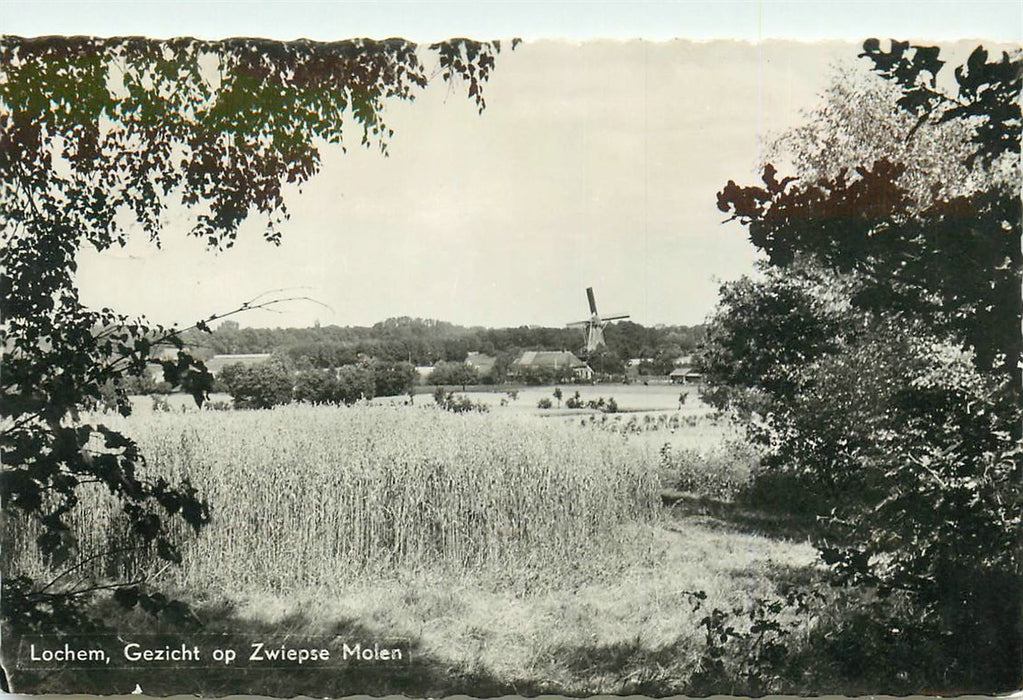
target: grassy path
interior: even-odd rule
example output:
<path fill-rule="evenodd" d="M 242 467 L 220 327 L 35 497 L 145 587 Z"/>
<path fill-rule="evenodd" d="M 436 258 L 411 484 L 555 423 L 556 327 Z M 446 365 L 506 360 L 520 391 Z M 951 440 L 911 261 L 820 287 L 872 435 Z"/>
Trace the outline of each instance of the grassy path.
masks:
<path fill-rule="evenodd" d="M 20 677 L 16 686 L 24 692 L 129 692 L 138 682 L 148 694 L 183 693 L 335 696 L 356 693 L 400 693 L 431 697 L 460 693 L 479 695 L 558 693 L 576 695 L 636 693 L 658 695 L 683 692 L 698 665 L 703 637 L 686 591 L 707 591 L 707 605 L 730 605 L 774 592 L 776 584 L 807 572 L 815 556 L 809 544 L 749 534 L 713 516 L 684 514 L 671 508 L 663 521 L 650 528 L 647 556 L 623 574 L 566 588 L 520 592 L 505 590 L 499 581 L 442 580 L 421 576 L 399 581 L 370 582 L 330 596 L 314 590 L 294 591 L 287 596 L 238 591 L 197 601 L 206 633 L 224 633 L 241 646 L 267 635 L 324 636 L 344 640 L 407 640 L 412 663 L 387 667 L 349 666 L 338 670 L 254 671 L 231 670 L 66 672 L 43 678 Z M 151 620 L 143 615 L 110 612 L 123 636 L 155 630 Z M 156 626 L 173 637 L 177 630 Z"/>

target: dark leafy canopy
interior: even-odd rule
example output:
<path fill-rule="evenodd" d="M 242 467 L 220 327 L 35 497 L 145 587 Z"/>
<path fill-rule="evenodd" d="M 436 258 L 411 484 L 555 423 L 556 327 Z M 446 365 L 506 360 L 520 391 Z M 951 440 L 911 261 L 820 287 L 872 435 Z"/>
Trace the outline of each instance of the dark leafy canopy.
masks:
<path fill-rule="evenodd" d="M 433 62 L 444 80 L 465 79 L 470 96 L 482 111 L 483 91 L 500 45 L 458 39 L 424 48 L 403 40 L 287 43 L 249 39 L 224 41 L 72 38 L 31 39 L 0 37 L 0 209 L 4 351 L 2 418 L 3 479 L 0 491 L 6 511 L 35 519 L 40 527 L 39 544 L 56 565 L 75 551 L 68 520 L 76 505 L 79 484 L 99 482 L 119 497 L 141 547 L 153 544 L 161 557 L 175 561 L 179 554 L 166 535 L 165 515 L 179 515 L 197 530 L 210 519 L 209 509 L 187 483 L 175 486 L 139 471 L 144 459 L 133 442 L 115 431 L 79 420 L 79 410 L 100 399 L 103 386 L 118 387 L 118 410 L 130 413 L 122 378 L 142 375 L 156 347 L 178 347 L 176 358 L 161 359 L 165 380 L 190 392 L 200 405 L 213 380 L 202 364 L 183 351 L 180 334 L 112 311 L 83 308 L 74 283 L 77 250 L 86 245 L 101 251 L 125 243 L 132 231 L 141 231 L 158 244 L 163 218 L 169 207 L 185 205 L 193 214 L 190 232 L 213 248 L 230 248 L 243 221 L 255 215 L 266 222 L 265 239 L 277 243 L 286 214 L 285 190 L 308 180 L 319 168 L 321 147 L 352 140 L 385 150 L 391 133 L 382 116 L 389 100 L 410 100 L 427 85 Z M 5 611 L 25 610 L 49 600 L 30 580 L 5 577 Z"/>
<path fill-rule="evenodd" d="M 802 491 L 814 495 L 821 520 L 815 539 L 823 556 L 844 581 L 869 584 L 886 593 L 903 592 L 920 604 L 920 620 L 948 650 L 948 678 L 989 690 L 1016 687 L 1023 662 L 1020 627 L 1023 457 L 1020 440 L 1021 230 L 1019 183 L 1021 70 L 1023 57 L 1019 52 L 992 60 L 980 47 L 955 71 L 956 93 L 941 92 L 936 77 L 943 65 L 937 49 L 893 42 L 888 52 L 872 39 L 863 52 L 879 74 L 902 88 L 896 107 L 917 117 L 909 139 L 931 123 L 963 122 L 971 187 L 932 194 L 918 202 L 901 180 L 905 164 L 881 158 L 871 163 L 846 163 L 810 179 L 782 178 L 769 164 L 759 186 L 741 187 L 730 181 L 718 196 L 718 207 L 747 228 L 752 243 L 768 255 L 763 279 L 727 285 L 700 359 L 710 384 L 706 395 L 715 405 L 741 409 L 766 450 L 765 464 L 771 472 L 796 477 Z"/>
<path fill-rule="evenodd" d="M 975 349 L 980 370 L 996 366 L 1019 377 L 1021 308 L 1019 276 L 1022 260 L 1019 242 L 1020 203 L 1017 183 L 999 182 L 990 188 L 934 202 L 920 211 L 899 182 L 903 166 L 880 159 L 873 164 L 852 164 L 836 177 L 800 184 L 793 178 L 778 179 L 775 167 L 765 166 L 762 187 L 741 187 L 730 181 L 718 197 L 718 207 L 748 227 L 752 243 L 768 254 L 771 265 L 786 267 L 801 253 L 809 254 L 828 267 L 844 272 L 856 270 L 869 280 L 856 299 L 859 306 L 874 310 L 904 310 L 954 332 Z M 936 48 L 893 43 L 890 52 L 882 52 L 877 41 L 867 41 L 864 52 L 882 75 L 897 81 L 904 91 L 898 105 L 918 115 L 919 122 L 969 119 L 975 149 L 971 158 L 979 168 L 1020 153 L 1020 95 L 1022 61 L 1018 53 L 988 64 L 985 49 L 977 47 L 966 65 L 955 70 L 959 94 L 950 96 L 935 90 L 936 74 L 943 64 Z"/>

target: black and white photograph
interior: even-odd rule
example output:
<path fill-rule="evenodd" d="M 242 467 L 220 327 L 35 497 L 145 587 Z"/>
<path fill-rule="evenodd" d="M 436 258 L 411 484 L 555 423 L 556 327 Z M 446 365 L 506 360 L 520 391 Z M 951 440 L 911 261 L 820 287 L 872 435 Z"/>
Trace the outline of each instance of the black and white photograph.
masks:
<path fill-rule="evenodd" d="M 1007 695 L 1023 687 L 1023 264 L 1020 166 L 1023 10 L 1017 2 L 904 3 L 897 22 L 870 22 L 883 3 L 806 3 L 436 3 L 380 2 L 40 3 L 33 18 L 21 0 L 0 13 L 0 249 L 2 511 L 0 649 L 4 692 L 25 695 L 379 697 Z"/>

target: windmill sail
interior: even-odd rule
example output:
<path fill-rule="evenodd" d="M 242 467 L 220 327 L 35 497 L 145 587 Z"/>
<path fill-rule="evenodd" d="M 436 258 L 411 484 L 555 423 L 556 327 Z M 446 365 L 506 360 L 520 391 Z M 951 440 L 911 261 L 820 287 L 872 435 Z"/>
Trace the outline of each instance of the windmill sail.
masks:
<path fill-rule="evenodd" d="M 598 312 L 592 287 L 587 287 L 586 293 L 591 316 L 588 320 L 573 322 L 565 325 L 570 328 L 579 327 L 585 328 L 586 342 L 585 348 L 587 353 L 592 353 L 599 347 L 605 345 L 604 330 L 609 321 L 629 318 L 629 314 L 618 314 L 601 318 Z"/>

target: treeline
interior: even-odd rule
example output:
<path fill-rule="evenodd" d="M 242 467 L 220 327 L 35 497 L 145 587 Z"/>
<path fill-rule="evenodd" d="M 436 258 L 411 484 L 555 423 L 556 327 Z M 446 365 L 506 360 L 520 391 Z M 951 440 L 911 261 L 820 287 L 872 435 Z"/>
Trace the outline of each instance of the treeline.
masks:
<path fill-rule="evenodd" d="M 463 362 L 470 352 L 479 352 L 499 358 L 514 358 L 520 351 L 542 349 L 581 352 L 584 337 L 579 329 L 530 327 L 492 329 L 479 327 L 468 328 L 437 320 L 402 317 L 389 319 L 367 327 L 316 326 L 309 328 L 242 328 L 236 321 L 224 321 L 211 333 L 196 334 L 189 340 L 208 355 L 224 354 L 271 353 L 288 357 L 295 365 L 317 368 L 339 367 L 357 362 L 360 356 L 395 362 L 404 361 L 416 365 L 433 365 L 439 362 Z M 703 336 L 703 326 L 670 326 L 648 327 L 628 321 L 622 321 L 608 326 L 605 332 L 607 346 L 604 360 L 612 365 L 634 358 L 650 359 L 645 368 L 651 373 L 670 372 L 677 357 L 691 353 Z"/>
<path fill-rule="evenodd" d="M 296 401 L 318 404 L 339 404 L 350 405 L 364 399 L 371 399 L 377 396 L 395 396 L 412 392 L 415 374 L 412 366 L 404 362 L 372 361 L 345 365 L 335 368 L 293 370 L 277 356 L 254 365 L 235 364 L 226 366 L 219 375 L 217 388 L 230 394 L 236 408 L 267 408 Z"/>

